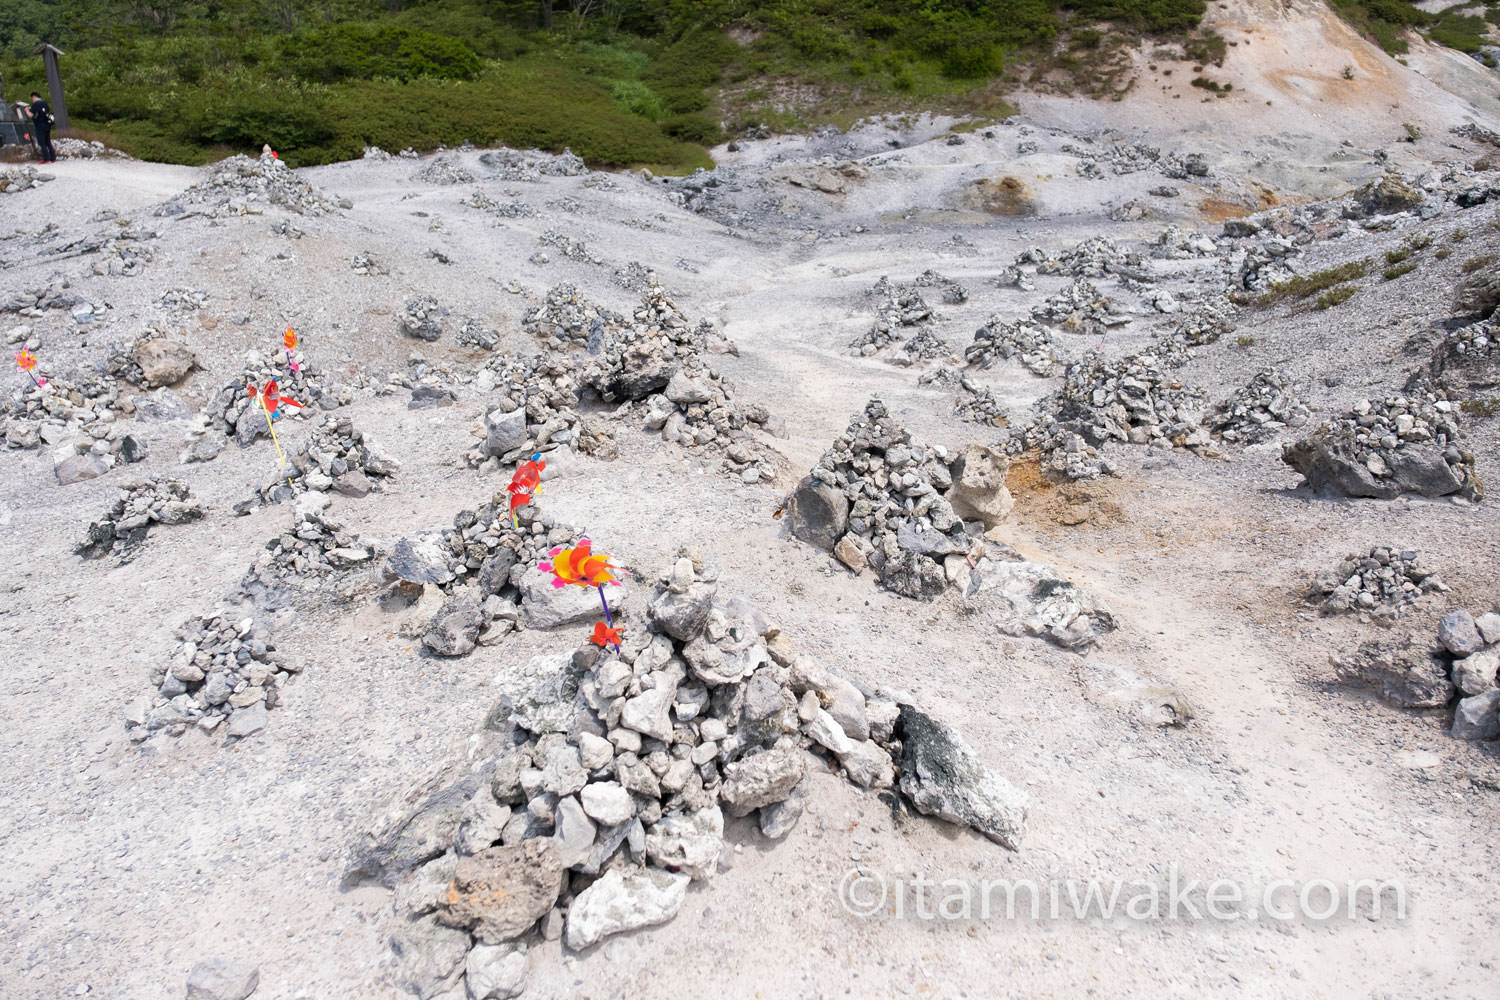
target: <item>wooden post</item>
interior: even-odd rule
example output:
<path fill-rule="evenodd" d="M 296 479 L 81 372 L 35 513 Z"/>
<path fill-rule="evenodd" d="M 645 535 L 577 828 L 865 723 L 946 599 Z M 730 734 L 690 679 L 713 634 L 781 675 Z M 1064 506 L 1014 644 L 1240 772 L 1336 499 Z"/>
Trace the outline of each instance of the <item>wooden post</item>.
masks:
<path fill-rule="evenodd" d="M 69 125 L 57 57 L 66 53 L 50 44 L 44 43 L 35 51 L 43 57 L 49 93 L 49 104 L 55 119 L 54 130 L 61 131 L 67 129 Z"/>

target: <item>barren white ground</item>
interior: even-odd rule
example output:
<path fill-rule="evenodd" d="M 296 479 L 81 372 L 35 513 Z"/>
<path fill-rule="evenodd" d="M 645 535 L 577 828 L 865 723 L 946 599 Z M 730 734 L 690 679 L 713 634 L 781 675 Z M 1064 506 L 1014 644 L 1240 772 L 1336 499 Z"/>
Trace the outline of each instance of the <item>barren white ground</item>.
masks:
<path fill-rule="evenodd" d="M 1497 776 L 1494 748 L 1449 740 L 1442 715 L 1403 713 L 1329 684 L 1328 655 L 1375 634 L 1372 626 L 1310 615 L 1295 596 L 1309 576 L 1374 543 L 1416 547 L 1454 588 L 1410 619 L 1421 630 L 1449 606 L 1481 611 L 1497 599 L 1500 527 L 1494 503 L 1330 501 L 1307 498 L 1270 448 L 1211 462 L 1180 453 L 1148 472 L 1139 452 L 1120 452 L 1124 475 L 1090 490 L 1120 514 L 1064 529 L 1047 492 L 1022 493 L 1006 539 L 1104 595 L 1123 625 L 1086 658 L 999 634 L 989 618 L 891 596 L 788 537 L 772 511 L 865 401 L 878 394 L 919 439 L 955 445 L 986 437 L 908 370 L 843 353 L 873 318 L 863 292 L 882 275 L 905 281 L 930 267 L 969 286 L 971 302 L 941 310 L 957 348 L 994 311 L 1022 314 L 1032 297 L 985 283 L 1026 246 L 1063 249 L 1090 235 L 1147 239 L 1169 222 L 1217 232 L 1198 211 L 1204 199 L 1327 197 L 1382 171 L 1370 151 L 1387 148 L 1400 169 L 1478 155 L 1446 131 L 1467 119 L 1495 127 L 1497 79 L 1440 52 L 1417 51 L 1407 72 L 1313 12 L 1222 9 L 1234 96 L 1204 104 L 1178 71 L 1176 94 L 1144 86 L 1120 104 L 1023 97 L 1020 118 L 949 147 L 936 123 L 825 140 L 767 139 L 721 161 L 768 170 L 824 154 L 901 154 L 840 197 L 781 186 L 757 225 L 734 231 L 673 206 L 662 184 L 623 174 L 612 192 L 561 177 L 530 185 L 483 180 L 476 153 L 451 154 L 498 200 L 513 190 L 540 214 L 501 223 L 459 203 L 474 187 L 419 184 L 414 160 L 343 163 L 302 174 L 355 203 L 342 217 L 290 218 L 304 239 L 271 234 L 278 213 L 217 221 L 152 218 L 149 208 L 203 176 L 202 171 L 126 161 L 61 161 L 50 184 L 0 201 L 3 258 L 0 298 L 60 273 L 112 308 L 105 324 L 78 328 L 62 313 L 33 324 L 53 371 L 77 374 L 157 320 L 183 331 L 207 367 L 176 392 L 195 406 L 290 323 L 318 365 L 385 378 L 415 351 L 458 372 L 483 360 L 451 341 L 417 345 L 396 335 L 394 313 L 416 291 L 492 322 L 521 350 L 520 314 L 561 280 L 622 311 L 634 296 L 609 282 L 610 268 L 634 260 L 653 267 L 688 315 L 718 321 L 741 351 L 718 362 L 740 391 L 787 420 L 786 473 L 775 486 L 731 484 L 703 460 L 622 425 L 617 462 L 564 461 L 544 506 L 650 577 L 684 544 L 717 556 L 728 588 L 748 594 L 804 648 L 874 684 L 900 687 L 965 734 L 989 766 L 1031 791 L 1031 827 L 1019 853 L 927 820 L 904 821 L 832 775 L 814 775 L 810 815 L 779 845 L 732 824 L 728 870 L 692 890 L 677 920 L 574 956 L 553 942 L 534 949 L 527 996 L 975 997 L 1229 995 L 1494 997 Z M 146 465 L 60 488 L 46 452 L 0 453 L 0 553 L 7 570 L 0 616 L 0 844 L 0 996 L 180 997 L 191 965 L 211 955 L 260 964 L 259 998 L 384 997 L 391 899 L 383 890 L 338 891 L 347 851 L 375 801 L 418 784 L 450 759 L 531 655 L 576 646 L 575 629 L 528 633 L 456 661 L 423 658 L 376 604 L 330 605 L 278 629 L 278 646 L 308 663 L 263 733 L 232 746 L 199 735 L 131 744 L 120 719 L 185 618 L 213 610 L 289 512 L 232 513 L 275 468 L 268 442 L 195 466 L 176 465 L 186 422 L 141 424 L 154 450 Z M 844 912 L 837 886 L 856 864 L 891 879 L 1110 879 L 1225 878 L 1256 888 L 1274 880 L 1397 878 L 1409 894 L 1406 920 L 1181 922 L 866 920 Z M 1183 376 L 1218 397 L 1267 364 L 1310 383 L 1317 418 L 1400 386 L 1413 363 L 1400 346 L 1444 317 L 1466 248 L 1395 287 L 1374 286 L 1327 314 L 1246 313 L 1250 347 L 1208 347 Z M 407 396 L 361 393 L 347 413 L 404 466 L 385 492 L 334 506 L 359 532 L 385 540 L 441 525 L 502 487 L 461 462 L 485 401 L 462 387 L 455 407 L 407 411 Z M 213 507 L 204 523 L 155 532 L 132 564 L 80 563 L 71 548 L 123 481 L 149 473 L 181 476 Z M 1108 222 L 1106 210 L 1164 180 L 1157 174 L 1084 181 L 1057 147 L 1098 129 L 1209 157 L 1215 176 L 1136 224 Z M 22 250 L 44 223 L 86 234 L 101 207 L 164 231 L 142 277 L 88 278 L 88 259 L 46 262 Z M 1186 730 L 1140 729 L 1118 703 L 1119 667 L 1180 690 L 1199 711 Z M 980 216 L 953 207 L 961 184 L 1006 173 L 1026 179 L 1043 210 L 1028 220 Z M 584 240 L 610 264 L 528 263 L 548 227 Z M 209 322 L 166 314 L 155 301 L 171 286 L 207 289 Z M 1019 370 L 996 370 L 987 380 L 1018 406 L 1048 388 Z M 1500 430 L 1471 422 L 1482 474 L 1500 479 Z M 1489 205 L 1463 215 L 1476 252 L 1496 244 Z M 1369 253 L 1380 244 L 1358 233 L 1318 254 Z M 364 250 L 390 273 L 359 277 L 348 262 Z M 1043 149 L 1017 159 L 1023 128 Z M 1440 239 L 1459 223 L 1444 217 L 1424 229 Z M 1456 96 L 1428 80 L 1473 80 Z M 1403 120 L 1420 126 L 1423 140 L 1405 144 Z M 1341 79 L 1351 61 L 1371 78 Z M 291 420 L 285 444 L 309 433 Z"/>

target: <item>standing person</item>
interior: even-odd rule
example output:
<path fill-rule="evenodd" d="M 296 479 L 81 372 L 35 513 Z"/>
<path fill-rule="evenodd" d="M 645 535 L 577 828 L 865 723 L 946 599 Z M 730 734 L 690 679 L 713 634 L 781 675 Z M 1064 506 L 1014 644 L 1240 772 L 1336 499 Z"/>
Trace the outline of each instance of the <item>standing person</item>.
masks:
<path fill-rule="evenodd" d="M 50 139 L 53 117 L 48 105 L 36 91 L 31 93 L 32 102 L 27 110 L 27 115 L 31 118 L 43 164 L 56 162 L 56 155 Z"/>

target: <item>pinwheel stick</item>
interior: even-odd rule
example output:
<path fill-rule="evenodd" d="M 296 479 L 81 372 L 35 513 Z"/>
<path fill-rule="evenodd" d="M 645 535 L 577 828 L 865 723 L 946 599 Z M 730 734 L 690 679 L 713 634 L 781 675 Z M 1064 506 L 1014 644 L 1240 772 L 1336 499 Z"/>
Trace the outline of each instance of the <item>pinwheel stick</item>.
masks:
<path fill-rule="evenodd" d="M 606 619 L 606 623 L 611 629 L 614 627 L 611 613 L 606 598 L 603 584 L 598 584 L 598 589 Z M 621 652 L 620 644 L 618 642 L 614 644 L 617 653 Z"/>
<path fill-rule="evenodd" d="M 279 469 L 284 470 L 286 462 L 274 429 L 274 423 L 262 395 L 257 394 L 257 401 L 265 417 L 270 434 L 278 457 Z M 291 477 L 287 477 L 288 486 L 292 489 Z"/>

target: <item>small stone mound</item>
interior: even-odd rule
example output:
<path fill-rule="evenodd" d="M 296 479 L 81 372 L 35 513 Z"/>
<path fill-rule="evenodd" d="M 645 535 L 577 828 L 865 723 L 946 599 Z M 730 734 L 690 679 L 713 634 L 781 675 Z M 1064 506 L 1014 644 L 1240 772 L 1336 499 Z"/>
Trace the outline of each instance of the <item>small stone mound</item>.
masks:
<path fill-rule="evenodd" d="M 640 293 L 645 293 L 656 287 L 657 283 L 654 270 L 636 261 L 632 261 L 620 267 L 615 268 L 611 276 L 611 281 L 615 284 L 628 290 Z"/>
<path fill-rule="evenodd" d="M 143 741 L 159 731 L 178 736 L 192 726 L 211 733 L 227 720 L 226 735 L 243 738 L 265 727 L 269 710 L 278 704 L 280 688 L 301 667 L 292 660 L 279 656 L 264 627 L 257 625 L 251 616 L 234 622 L 226 611 L 188 620 L 177 632 L 178 644 L 167 665 L 154 668 L 151 683 L 157 688 L 155 698 L 140 701 L 126 713 L 126 730 L 132 740 Z"/>
<path fill-rule="evenodd" d="M 1017 267 L 1022 263 L 1035 263 L 1037 274 L 1099 279 L 1108 275 L 1132 281 L 1143 282 L 1151 279 L 1145 264 L 1138 253 L 1121 248 L 1112 240 L 1097 236 L 1086 239 L 1059 255 L 1054 256 L 1035 250 L 1024 252 L 1016 261 Z"/>
<path fill-rule="evenodd" d="M 64 378 L 48 375 L 45 386 L 37 386 L 28 380 L 19 393 L 14 394 L 4 417 L 4 438 L 8 448 L 33 449 L 43 444 L 59 445 L 71 438 L 90 441 L 89 450 L 93 450 L 93 443 L 108 442 L 107 451 L 113 453 L 125 446 L 117 444 L 126 434 L 118 418 L 135 414 L 134 404 L 119 392 L 118 382 L 109 378 L 91 377 L 77 383 Z"/>
<path fill-rule="evenodd" d="M 752 817 L 766 840 L 780 840 L 795 827 L 809 798 L 804 777 L 814 766 L 833 768 L 857 787 L 899 794 L 919 812 L 973 828 L 1005 847 L 1017 850 L 1025 831 L 1028 797 L 992 771 L 955 730 L 889 693 L 859 685 L 797 650 L 747 599 L 724 596 L 713 560 L 685 552 L 657 583 L 642 625 L 628 625 L 619 653 L 588 645 L 575 652 L 533 657 L 525 671 L 536 682 L 529 692 L 492 710 L 479 737 L 483 765 L 454 767 L 455 780 L 418 805 L 380 814 L 355 848 L 346 885 L 373 880 L 394 888 L 407 931 L 395 941 L 401 964 L 396 978 L 419 991 L 431 980 L 434 954 L 454 973 L 462 961 L 470 993 L 479 996 L 499 955 L 512 959 L 507 990 L 524 989 L 526 948 L 541 932 L 580 952 L 616 934 L 668 922 L 679 912 L 691 882 L 708 882 L 718 873 L 727 817 Z"/>
<path fill-rule="evenodd" d="M 938 289 L 940 299 L 945 304 L 953 305 L 962 304 L 968 300 L 968 292 L 966 288 L 957 282 L 947 278 L 934 270 L 928 269 L 914 279 L 912 286 L 918 288 L 933 288 Z"/>
<path fill-rule="evenodd" d="M 565 446 L 604 460 L 612 460 L 619 452 L 608 423 L 583 418 L 578 411 L 581 382 L 577 366 L 569 356 L 550 353 L 536 356 L 496 355 L 489 359 L 475 380 L 476 389 L 485 396 L 486 416 L 473 433 L 480 439 L 466 455 L 467 463 L 487 475 L 537 452 Z"/>
<path fill-rule="evenodd" d="M 247 572 L 240 585 L 241 593 L 252 599 L 260 599 L 265 591 L 295 582 L 308 590 L 317 589 L 325 579 L 335 573 L 358 568 L 370 563 L 377 554 L 376 546 L 360 538 L 327 512 L 330 500 L 327 494 L 309 490 L 296 496 L 290 521 L 279 535 L 270 540 Z"/>
<path fill-rule="evenodd" d="M 448 157 L 438 156 L 410 174 L 411 182 L 441 186 L 473 183 L 476 179 L 472 173 Z"/>
<path fill-rule="evenodd" d="M 660 392 L 649 396 L 636 407 L 637 412 L 644 409 L 644 425 L 647 430 L 660 430 L 664 441 L 688 448 L 707 447 L 724 453 L 721 469 L 749 484 L 776 479 L 777 463 L 756 437 L 754 432 L 770 432 L 779 427 L 765 407 L 754 403 L 746 404 L 735 401 L 731 385 L 694 352 L 688 354 Z"/>
<path fill-rule="evenodd" d="M 367 442 L 362 432 L 355 427 L 351 418 L 326 414 L 302 448 L 288 457 L 290 468 L 259 490 L 259 498 L 263 504 L 281 502 L 307 491 L 322 493 L 331 492 L 350 497 L 363 497 L 380 488 L 384 480 L 397 474 L 400 469 L 399 463 L 385 456 Z"/>
<path fill-rule="evenodd" d="M 456 341 L 460 346 L 469 347 L 482 351 L 493 351 L 500 342 L 501 334 L 476 317 L 464 317 Z"/>
<path fill-rule="evenodd" d="M 916 284 L 906 285 L 891 282 L 888 277 L 882 276 L 877 283 L 868 290 L 867 295 L 876 298 L 877 319 L 868 332 L 850 344 L 850 351 L 861 356 L 872 356 L 883 349 L 904 339 L 902 328 L 920 326 L 931 321 L 933 317 L 932 309 L 918 291 Z"/>
<path fill-rule="evenodd" d="M 0 171 L 0 194 L 15 194 L 38 187 L 55 179 L 55 175 L 38 171 L 35 167 L 27 165 Z"/>
<path fill-rule="evenodd" d="M 122 565 L 146 539 L 152 524 L 177 525 L 200 519 L 204 516 L 204 509 L 191 494 L 186 484 L 174 479 L 161 478 L 122 486 L 117 499 L 101 519 L 90 524 L 84 539 L 75 549 L 75 553 L 86 559 L 96 559 L 108 556 L 118 557 Z"/>
<path fill-rule="evenodd" d="M 1435 573 L 1421 565 L 1419 551 L 1388 546 L 1375 546 L 1366 555 L 1350 554 L 1331 572 L 1320 575 L 1307 592 L 1308 599 L 1317 603 L 1322 613 L 1367 612 L 1390 618 L 1398 617 L 1405 608 L 1427 593 L 1449 591 L 1448 587 Z"/>
<path fill-rule="evenodd" d="M 186 343 L 170 340 L 165 330 L 154 327 L 147 329 L 132 345 L 114 350 L 107 361 L 107 369 L 110 375 L 134 385 L 149 389 L 175 385 L 188 375 L 198 364 L 195 352 Z"/>
<path fill-rule="evenodd" d="M 1408 392 L 1419 391 L 1428 384 L 1438 387 L 1451 398 L 1472 398 L 1477 395 L 1500 392 L 1500 320 L 1492 318 L 1456 329 L 1449 333 L 1434 347 L 1428 364 L 1416 373 L 1406 386 Z"/>
<path fill-rule="evenodd" d="M 1500 614 L 1493 610 L 1477 617 L 1460 608 L 1444 614 L 1438 623 L 1436 637 L 1413 632 L 1395 639 L 1368 641 L 1354 651 L 1330 657 L 1336 678 L 1345 683 L 1371 690 L 1388 703 L 1401 708 L 1445 708 L 1457 698 L 1448 735 L 1459 740 L 1492 740 L 1500 736 L 1500 689 L 1497 685 L 1497 674 L 1500 670 Z"/>
<path fill-rule="evenodd" d="M 398 329 L 401 334 L 407 337 L 428 342 L 436 341 L 443 335 L 442 318 L 449 312 L 438 305 L 436 299 L 428 295 L 418 295 L 407 299 L 397 320 Z"/>
<path fill-rule="evenodd" d="M 1202 424 L 1206 404 L 1204 394 L 1167 376 L 1157 355 L 1150 353 L 1135 354 L 1113 361 L 1091 352 L 1083 361 L 1067 367 L 1064 385 L 1054 400 L 1057 421 L 1098 448 L 1110 440 L 1143 445 L 1161 444 L 1173 447 L 1205 449 L 1211 446 L 1211 438 Z"/>
<path fill-rule="evenodd" d="M 515 198 L 508 201 L 500 202 L 489 197 L 481 190 L 477 190 L 461 203 L 500 218 L 516 219 L 532 217 L 537 213 L 530 204 Z"/>
<path fill-rule="evenodd" d="M 565 351 L 584 344 L 591 354 L 597 353 L 607 336 L 626 325 L 626 318 L 580 297 L 576 285 L 564 282 L 549 289 L 542 303 L 527 310 L 522 319 L 523 330 L 547 349 Z"/>
<path fill-rule="evenodd" d="M 541 245 L 554 247 L 564 258 L 578 262 L 600 266 L 605 264 L 604 259 L 589 249 L 586 242 L 549 228 L 537 239 Z M 547 263 L 550 259 L 544 252 L 540 252 L 531 259 L 537 263 Z"/>
<path fill-rule="evenodd" d="M 268 205 L 305 215 L 320 216 L 353 206 L 345 200 L 322 192 L 297 176 L 284 162 L 268 153 L 256 158 L 240 155 L 232 156 L 212 166 L 208 177 L 157 208 L 153 214 L 160 216 L 176 216 L 191 213 L 217 217 L 261 213 Z"/>
<path fill-rule="evenodd" d="M 924 326 L 900 345 L 900 349 L 887 359 L 890 363 L 899 367 L 908 367 L 924 361 L 937 360 L 957 360 L 951 347 L 932 332 L 930 328 Z"/>
<path fill-rule="evenodd" d="M 1310 410 L 1298 398 L 1291 384 L 1275 371 L 1267 370 L 1256 374 L 1252 380 L 1216 407 L 1209 424 L 1213 434 L 1225 442 L 1240 444 L 1253 444 L 1267 440 L 1288 429 L 1304 426 L 1310 418 Z"/>
<path fill-rule="evenodd" d="M 1035 323 L 1025 320 L 1006 322 L 996 315 L 975 332 L 972 342 L 965 350 L 965 359 L 969 365 L 988 369 L 998 360 L 1017 359 L 1028 370 L 1039 377 L 1051 377 L 1062 354 L 1051 333 Z"/>
<path fill-rule="evenodd" d="M 10 293 L 11 297 L 0 301 L 0 313 L 15 313 L 28 318 L 39 319 L 52 310 L 68 310 L 74 317 L 76 322 L 85 323 L 107 312 L 107 305 L 101 302 L 92 303 L 70 290 L 71 282 L 65 276 L 55 275 L 47 285 Z"/>
<path fill-rule="evenodd" d="M 1061 292 L 1046 299 L 1031 309 L 1032 318 L 1038 322 L 1059 328 L 1066 333 L 1094 336 L 1101 336 L 1108 328 L 1129 324 L 1132 320 L 1116 312 L 1114 303 L 1086 279 L 1078 278 Z"/>
<path fill-rule="evenodd" d="M 1307 438 L 1284 446 L 1282 460 L 1302 475 L 1308 487 L 1317 493 L 1389 499 L 1408 493 L 1431 497 L 1460 494 L 1475 501 L 1483 497 L 1483 485 L 1475 471 L 1473 454 L 1459 449 L 1459 405 L 1428 392 L 1373 401 L 1364 399 L 1343 415 L 1315 429 Z"/>
<path fill-rule="evenodd" d="M 1170 331 L 1163 336 L 1159 351 L 1174 368 L 1188 359 L 1188 349 L 1215 343 L 1236 328 L 1238 309 L 1225 295 L 1216 295 L 1195 302 L 1180 312 Z"/>
<path fill-rule="evenodd" d="M 300 350 L 292 351 L 292 358 L 299 366 L 294 373 L 288 366 L 287 352 L 281 348 L 246 352 L 243 372 L 220 388 L 205 408 L 206 425 L 189 445 L 189 451 L 197 456 L 189 460 L 206 461 L 218 454 L 210 431 L 216 428 L 225 436 L 234 438 L 241 447 L 247 447 L 259 437 L 270 437 L 262 407 L 248 396 L 247 387 L 253 385 L 260 391 L 269 380 L 277 380 L 280 396 L 302 403 L 302 409 L 286 406 L 278 422 L 309 417 L 318 410 L 330 410 L 352 402 L 352 388 L 337 383 L 332 376 L 309 362 Z"/>
<path fill-rule="evenodd" d="M 989 389 L 977 385 L 965 374 L 948 366 L 923 375 L 918 380 L 918 385 L 936 385 L 947 389 L 955 393 L 953 412 L 964 421 L 994 427 L 1006 427 L 1009 423 L 1008 413 Z"/>
<path fill-rule="evenodd" d="M 582 159 L 566 149 L 563 154 L 550 154 L 537 151 L 522 151 L 503 149 L 481 153 L 478 162 L 500 180 L 515 182 L 539 182 L 543 176 L 563 177 L 589 174 L 588 168 Z"/>

